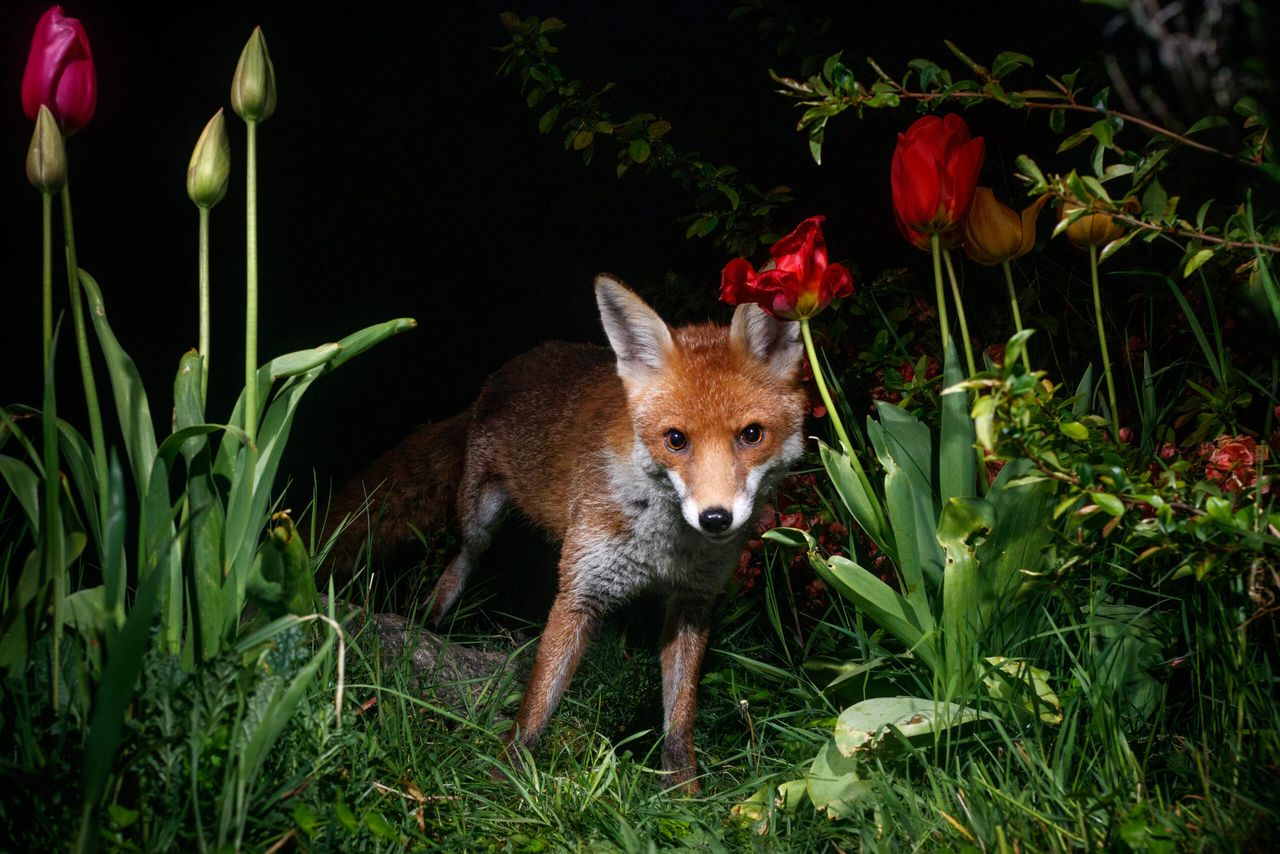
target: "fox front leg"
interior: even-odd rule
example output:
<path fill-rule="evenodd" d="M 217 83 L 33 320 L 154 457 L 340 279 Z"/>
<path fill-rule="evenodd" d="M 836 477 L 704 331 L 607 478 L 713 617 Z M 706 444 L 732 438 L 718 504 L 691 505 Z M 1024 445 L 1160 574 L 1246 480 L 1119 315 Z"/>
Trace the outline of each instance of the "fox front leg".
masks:
<path fill-rule="evenodd" d="M 676 593 L 668 600 L 661 655 L 665 732 L 662 751 L 663 769 L 669 773 L 668 782 L 690 794 L 698 793 L 700 787 L 696 775 L 693 732 L 699 674 L 709 635 L 711 618 L 711 599 L 691 598 Z"/>
<path fill-rule="evenodd" d="M 573 594 L 562 589 L 555 600 L 541 637 L 528 684 L 513 725 L 506 738 L 508 759 L 515 765 L 519 762 L 519 754 L 511 748 L 517 742 L 529 750 L 535 747 L 578 666 L 599 617 L 598 609 L 580 601 Z"/>

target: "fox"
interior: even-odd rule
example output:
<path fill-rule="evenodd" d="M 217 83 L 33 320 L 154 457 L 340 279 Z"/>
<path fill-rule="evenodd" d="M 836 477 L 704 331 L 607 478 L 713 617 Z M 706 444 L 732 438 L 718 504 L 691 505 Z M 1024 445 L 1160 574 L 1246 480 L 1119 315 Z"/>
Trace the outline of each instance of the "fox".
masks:
<path fill-rule="evenodd" d="M 557 590 L 519 707 L 505 740 L 506 759 L 516 767 L 523 749 L 533 751 L 578 667 L 593 632 L 610 611 L 640 593 L 657 592 L 666 603 L 660 653 L 663 707 L 662 766 L 672 787 L 691 793 L 699 791 L 693 735 L 699 673 L 710 633 L 714 599 L 722 591 L 771 492 L 802 453 L 807 396 L 800 378 L 803 350 L 798 323 L 777 319 L 754 304 L 738 305 L 728 326 L 707 323 L 673 328 L 618 278 L 603 272 L 594 281 L 595 299 L 609 346 L 548 342 L 508 362 L 488 379 L 472 407 L 447 421 L 425 426 L 375 462 L 336 497 L 330 515 L 352 509 L 365 497 L 364 484 L 393 483 L 370 542 L 389 545 L 412 527 L 439 521 L 451 491 L 460 547 L 435 585 L 428 618 L 435 625 L 457 604 L 469 576 L 505 516 L 514 508 L 560 542 Z M 343 537 L 365 536 L 357 524 Z"/>

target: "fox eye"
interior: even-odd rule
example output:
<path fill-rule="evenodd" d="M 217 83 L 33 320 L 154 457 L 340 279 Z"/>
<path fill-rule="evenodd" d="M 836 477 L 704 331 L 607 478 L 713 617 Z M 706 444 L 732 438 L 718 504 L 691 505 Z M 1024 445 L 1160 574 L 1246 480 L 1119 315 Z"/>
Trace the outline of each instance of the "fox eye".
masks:
<path fill-rule="evenodd" d="M 666 431 L 664 435 L 664 443 L 668 449 L 678 452 L 684 450 L 688 445 L 688 437 L 678 429 L 672 428 Z"/>
<path fill-rule="evenodd" d="M 752 423 L 743 429 L 740 434 L 740 440 L 747 445 L 756 445 L 760 443 L 764 436 L 764 429 L 760 424 Z"/>

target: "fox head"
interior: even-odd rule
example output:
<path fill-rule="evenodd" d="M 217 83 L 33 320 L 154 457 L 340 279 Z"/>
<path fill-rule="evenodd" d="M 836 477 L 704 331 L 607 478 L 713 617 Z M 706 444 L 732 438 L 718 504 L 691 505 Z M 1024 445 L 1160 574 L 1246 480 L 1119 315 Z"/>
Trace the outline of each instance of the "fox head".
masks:
<path fill-rule="evenodd" d="M 617 357 L 617 371 L 623 383 L 638 443 L 670 482 L 680 502 L 681 514 L 688 525 L 713 540 L 728 540 L 755 520 L 763 492 L 772 487 L 801 453 L 806 395 L 798 380 L 803 349 L 798 323 L 779 321 L 754 304 L 739 305 L 728 328 L 711 324 L 670 328 L 648 305 L 614 278 L 602 273 L 595 281 L 596 296 L 606 334 Z"/>

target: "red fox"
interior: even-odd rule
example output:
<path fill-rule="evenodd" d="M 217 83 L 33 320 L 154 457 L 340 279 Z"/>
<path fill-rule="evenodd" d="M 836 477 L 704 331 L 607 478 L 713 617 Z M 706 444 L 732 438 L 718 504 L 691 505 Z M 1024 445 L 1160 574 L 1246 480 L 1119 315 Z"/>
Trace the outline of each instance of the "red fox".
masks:
<path fill-rule="evenodd" d="M 512 743 L 534 747 L 575 671 L 594 628 L 611 608 L 641 591 L 659 591 L 667 597 L 661 656 L 665 732 L 661 760 L 672 783 L 697 792 L 693 730 L 698 674 L 707 641 L 712 604 L 735 565 L 767 494 L 802 452 L 806 395 L 798 380 L 802 350 L 797 323 L 777 320 L 753 304 L 739 305 L 728 328 L 708 323 L 671 329 L 648 305 L 614 278 L 602 273 L 595 281 L 597 304 L 611 348 L 550 342 L 512 360 L 490 377 L 470 411 L 420 431 L 374 464 L 334 501 L 337 513 L 356 507 L 363 496 L 362 483 L 395 482 L 373 542 L 401 539 L 407 526 L 439 514 L 449 486 L 456 484 L 456 519 L 463 545 L 435 587 L 431 617 L 436 622 L 456 604 L 468 576 L 508 508 L 515 507 L 561 542 L 557 594 L 541 638 L 527 689 L 507 739 L 509 759 L 519 761 Z"/>

